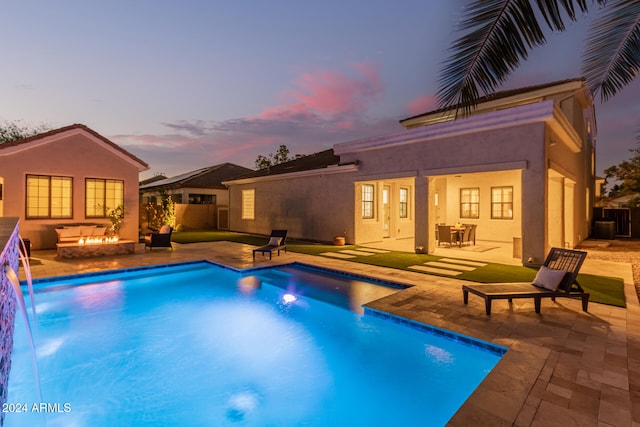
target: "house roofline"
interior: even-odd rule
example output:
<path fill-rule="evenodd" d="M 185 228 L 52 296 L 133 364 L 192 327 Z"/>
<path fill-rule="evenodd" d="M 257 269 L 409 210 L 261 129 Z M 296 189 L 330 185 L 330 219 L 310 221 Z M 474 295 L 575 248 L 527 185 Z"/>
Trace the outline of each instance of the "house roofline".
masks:
<path fill-rule="evenodd" d="M 163 189 L 186 188 L 203 188 L 226 189 L 226 188 L 222 183 L 218 184 L 198 184 L 194 185 L 193 181 L 201 177 L 206 174 L 210 173 L 228 166 L 246 169 L 250 171 L 248 168 L 229 162 L 223 163 L 203 168 L 201 168 L 178 175 L 153 182 L 139 187 L 140 191 L 155 191 Z"/>
<path fill-rule="evenodd" d="M 272 181 L 288 179 L 324 175 L 353 172 L 359 170 L 359 166 L 357 162 L 341 165 L 333 165 L 322 168 L 312 169 L 300 171 L 270 175 L 266 175 L 255 177 L 234 180 L 224 181 L 221 183 L 227 186 L 232 185 L 251 184 L 249 183 Z"/>
<path fill-rule="evenodd" d="M 497 92 L 491 95 L 483 96 L 479 98 L 473 111 L 477 113 L 481 113 L 483 109 L 492 108 L 498 108 L 502 106 L 520 102 L 527 103 L 538 101 L 543 99 L 543 97 L 566 91 L 578 90 L 582 88 L 586 96 L 588 96 L 588 88 L 586 87 L 584 78 L 574 78 L 559 81 Z M 430 111 L 399 120 L 399 122 L 403 127 L 408 128 L 427 125 L 445 120 L 453 120 L 457 113 L 456 108 L 447 107 Z"/>
<path fill-rule="evenodd" d="M 426 126 L 409 129 L 389 135 L 368 138 L 342 143 L 334 144 L 334 151 L 337 156 L 346 154 L 405 145 L 414 143 L 440 139 L 497 129 L 506 128 L 529 123 L 546 122 L 574 152 L 579 151 L 582 144 L 578 135 L 571 126 L 561 110 L 556 107 L 553 100 L 548 100 L 537 103 L 524 105 L 503 110 L 494 111 L 470 116 L 453 121 L 442 122 Z"/>
<path fill-rule="evenodd" d="M 87 133 L 94 138 L 107 145 L 108 148 L 115 151 L 118 156 L 123 158 L 129 162 L 134 163 L 138 166 L 139 172 L 149 169 L 149 165 L 138 157 L 83 124 L 75 124 L 71 125 L 17 140 L 0 144 L 0 156 L 8 155 L 17 152 L 30 149 L 40 145 L 52 142 L 58 140 L 66 134 L 82 133 L 83 132 Z"/>

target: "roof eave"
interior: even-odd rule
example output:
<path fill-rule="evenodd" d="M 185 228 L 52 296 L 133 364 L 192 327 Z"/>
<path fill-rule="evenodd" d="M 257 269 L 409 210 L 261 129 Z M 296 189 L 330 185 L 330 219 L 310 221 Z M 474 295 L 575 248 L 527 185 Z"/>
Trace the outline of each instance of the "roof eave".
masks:
<path fill-rule="evenodd" d="M 267 175 L 255 177 L 224 181 L 221 183 L 227 186 L 231 185 L 252 184 L 250 183 L 273 181 L 287 179 L 291 179 L 314 176 L 353 172 L 359 170 L 359 166 L 357 162 L 341 165 L 335 165 L 322 168 L 300 171 L 271 175 Z"/>

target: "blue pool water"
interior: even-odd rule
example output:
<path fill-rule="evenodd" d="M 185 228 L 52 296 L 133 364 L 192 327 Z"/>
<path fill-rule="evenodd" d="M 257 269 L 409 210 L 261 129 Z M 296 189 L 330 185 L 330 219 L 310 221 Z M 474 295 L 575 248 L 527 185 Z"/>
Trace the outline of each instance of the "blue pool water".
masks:
<path fill-rule="evenodd" d="M 367 281 L 333 275 L 298 266 L 240 272 L 207 263 L 191 264 L 35 283 L 38 323 L 34 334 L 44 407 L 39 405 L 25 326 L 17 317 L 12 367 L 5 416 L 6 426 L 53 426 L 443 426 L 499 360 L 503 349 L 492 351 L 349 309 L 358 298 L 366 299 L 381 287 Z M 297 300 L 287 303 L 283 298 L 288 293 L 297 295 Z"/>

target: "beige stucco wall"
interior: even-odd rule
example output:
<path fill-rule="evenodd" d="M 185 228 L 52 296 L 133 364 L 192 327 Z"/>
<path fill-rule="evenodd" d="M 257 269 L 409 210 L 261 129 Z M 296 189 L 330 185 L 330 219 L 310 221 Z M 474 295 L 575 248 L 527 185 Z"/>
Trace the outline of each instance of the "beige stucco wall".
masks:
<path fill-rule="evenodd" d="M 353 172 L 291 178 L 283 175 L 280 179 L 230 185 L 230 230 L 269 235 L 272 229 L 288 229 L 288 237 L 330 242 L 337 235 L 346 230 L 347 242 L 354 242 L 354 189 Z M 255 220 L 245 220 L 241 219 L 242 190 L 255 189 Z"/>
<path fill-rule="evenodd" d="M 34 249 L 54 248 L 57 241 L 55 227 L 62 224 L 83 223 L 98 223 L 108 225 L 109 221 L 105 218 L 85 218 L 85 178 L 115 179 L 124 181 L 124 192 L 125 216 L 120 234 L 122 239 L 138 240 L 138 166 L 125 159 L 113 149 L 108 148 L 85 134 L 76 132 L 72 135 L 8 154 L 0 153 L 0 175 L 4 181 L 3 216 L 16 216 L 20 218 L 20 229 L 22 237 L 30 239 Z M 73 219 L 25 219 L 26 203 L 26 178 L 28 174 L 73 177 Z"/>
<path fill-rule="evenodd" d="M 476 240 L 491 241 L 506 243 L 512 243 L 514 237 L 520 238 L 522 225 L 521 182 L 521 170 L 515 170 L 503 171 L 440 176 L 437 180 L 437 186 L 432 190 L 438 193 L 438 206 L 433 206 L 436 210 L 435 222 L 452 225 L 458 222 L 465 224 L 476 224 Z M 499 186 L 513 186 L 513 219 L 491 219 L 491 188 Z M 479 207 L 479 218 L 460 218 L 460 192 L 461 188 L 478 188 L 480 200 Z M 435 235 L 435 227 L 432 234 Z"/>
<path fill-rule="evenodd" d="M 562 213 L 572 216 L 565 221 L 573 223 L 572 230 L 563 230 L 562 237 L 562 242 L 567 242 L 573 247 L 589 236 L 592 222 L 592 212 L 591 207 L 595 201 L 595 179 L 593 167 L 593 149 L 588 138 L 584 140 L 582 150 L 576 154 L 554 134 L 551 130 L 547 128 L 546 139 L 546 156 L 549 169 L 548 176 L 549 182 L 554 179 L 555 185 L 562 187 L 563 197 L 572 198 L 574 208 L 571 213 L 566 206 Z"/>
<path fill-rule="evenodd" d="M 523 237 L 523 253 L 538 259 L 545 254 L 545 188 L 546 184 L 545 153 L 545 124 L 540 122 L 464 135 L 450 137 L 346 154 L 341 157 L 342 161 L 360 160 L 360 175 L 417 176 L 416 181 L 425 180 L 430 177 L 436 178 L 428 185 L 428 197 L 415 196 L 416 222 L 416 243 L 433 245 L 434 234 L 430 224 L 437 222 L 455 223 L 459 218 L 459 189 L 462 185 L 481 186 L 481 223 L 477 230 L 477 238 L 489 238 L 501 241 L 512 241 L 513 237 Z M 490 220 L 490 186 L 494 185 L 513 184 L 515 193 L 522 196 L 526 207 L 517 209 L 514 215 L 520 214 L 518 219 L 511 222 L 503 220 Z M 430 199 L 438 186 L 446 182 L 447 189 L 439 196 L 439 206 L 444 210 L 442 220 L 433 221 L 439 215 L 429 211 L 435 207 Z M 457 175 L 462 183 L 454 184 Z M 418 217 L 426 214 L 430 221 Z M 473 220 L 465 220 L 466 223 L 477 223 Z M 494 235 L 496 229 L 503 231 Z"/>
<path fill-rule="evenodd" d="M 571 132 L 558 136 L 553 133 L 548 121 L 558 126 L 555 118 L 539 116 L 536 120 L 526 121 L 510 126 L 503 121 L 497 127 L 457 134 L 453 132 L 429 139 L 407 138 L 404 143 L 393 144 L 395 135 L 388 136 L 389 145 L 372 138 L 371 147 L 361 148 L 356 141 L 352 152 L 347 142 L 338 148 L 342 163 L 358 162 L 358 171 L 353 173 L 301 179 L 290 178 L 285 175 L 276 181 L 258 179 L 252 184 L 231 184 L 231 226 L 233 230 L 267 234 L 273 228 L 289 228 L 298 237 L 327 241 L 349 222 L 348 241 L 362 243 L 382 240 L 380 220 L 361 218 L 361 193 L 359 186 L 365 183 L 374 183 L 379 200 L 383 185 L 405 179 L 413 190 L 411 205 L 413 233 L 394 226 L 395 238 L 413 234 L 416 244 L 424 244 L 431 250 L 435 245 L 433 227 L 437 222 L 454 223 L 459 220 L 459 189 L 463 187 L 479 187 L 481 193 L 480 218 L 476 220 L 466 219 L 461 222 L 478 224 L 476 239 L 504 242 L 522 241 L 522 247 L 517 249 L 524 264 L 542 264 L 551 245 L 577 244 L 588 235 L 590 219 L 590 195 L 593 191 L 592 166 L 593 150 L 585 137 L 581 143 L 582 151 L 576 153 L 570 148 L 576 141 L 565 140 Z M 514 220 L 490 219 L 491 186 L 510 185 L 514 187 Z M 241 221 L 241 189 L 256 188 L 256 220 Z M 579 104 L 569 103 L 567 122 L 573 121 L 572 126 L 582 131 L 573 134 L 584 135 L 584 113 L 578 110 Z M 558 194 L 558 189 L 550 189 L 550 170 L 561 173 L 561 198 L 548 196 Z M 436 211 L 434 195 L 439 192 L 438 203 L 441 211 Z M 562 226 L 549 226 L 549 221 L 562 221 Z"/>
<path fill-rule="evenodd" d="M 355 203 L 355 243 L 377 242 L 387 238 L 399 239 L 414 238 L 415 220 L 414 179 L 410 179 L 392 179 L 359 181 L 355 185 L 354 199 Z M 365 184 L 374 186 L 374 218 L 362 218 L 362 188 Z M 400 208 L 399 201 L 400 188 L 406 188 L 409 194 L 407 218 L 400 218 L 399 212 Z M 386 186 L 389 190 L 389 220 L 388 229 L 385 233 L 384 226 L 383 190 Z"/>

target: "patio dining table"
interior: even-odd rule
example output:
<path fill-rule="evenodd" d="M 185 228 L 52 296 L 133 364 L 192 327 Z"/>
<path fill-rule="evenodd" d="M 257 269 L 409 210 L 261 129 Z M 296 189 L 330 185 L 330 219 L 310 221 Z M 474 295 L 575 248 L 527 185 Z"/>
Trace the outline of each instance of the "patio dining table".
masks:
<path fill-rule="evenodd" d="M 461 247 L 464 235 L 465 229 L 464 225 L 460 227 L 454 226 L 450 226 L 452 237 L 455 237 L 455 239 L 459 247 Z"/>

